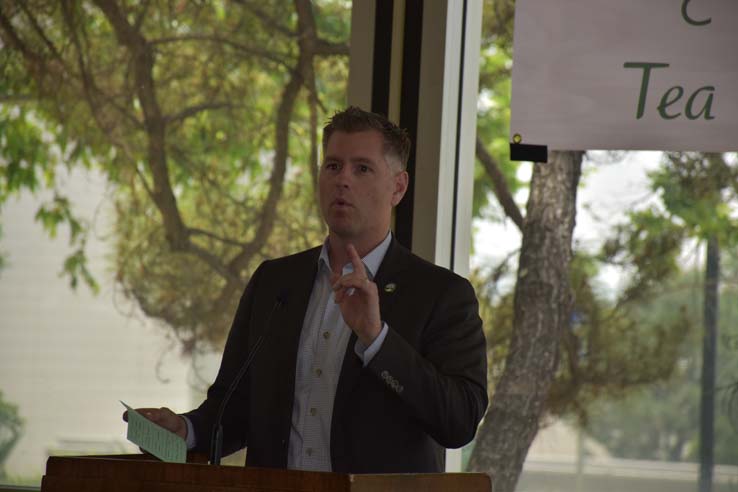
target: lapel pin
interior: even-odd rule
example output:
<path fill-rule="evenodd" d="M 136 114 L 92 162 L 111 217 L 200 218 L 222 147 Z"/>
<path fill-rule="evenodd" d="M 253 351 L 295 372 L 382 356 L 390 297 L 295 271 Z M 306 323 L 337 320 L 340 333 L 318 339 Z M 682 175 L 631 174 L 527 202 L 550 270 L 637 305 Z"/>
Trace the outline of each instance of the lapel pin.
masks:
<path fill-rule="evenodd" d="M 388 293 L 391 293 L 395 291 L 397 286 L 396 285 L 395 283 L 389 283 L 384 286 L 384 291 Z"/>

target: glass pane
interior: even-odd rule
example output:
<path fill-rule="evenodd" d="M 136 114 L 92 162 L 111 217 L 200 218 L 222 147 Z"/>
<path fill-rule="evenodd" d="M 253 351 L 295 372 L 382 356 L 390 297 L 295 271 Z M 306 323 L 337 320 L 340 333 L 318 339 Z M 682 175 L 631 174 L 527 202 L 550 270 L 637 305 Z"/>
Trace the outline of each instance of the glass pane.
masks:
<path fill-rule="evenodd" d="M 574 293 L 573 312 L 565 327 L 559 363 L 541 427 L 529 449 L 517 491 L 653 490 L 658 491 L 697 490 L 700 462 L 703 337 L 706 331 L 707 243 L 710 238 L 720 245 L 715 336 L 717 349 L 714 399 L 713 490 L 733 490 L 738 484 L 738 360 L 735 299 L 738 294 L 738 259 L 734 231 L 738 229 L 738 157 L 734 154 L 589 151 L 584 156 L 576 199 L 577 205 L 569 283 Z M 490 347 L 491 393 L 503 373 L 515 315 L 513 302 L 533 165 L 509 161 L 509 129 L 514 1 L 485 1 L 480 70 L 477 164 L 474 199 L 475 228 L 472 275 L 480 300 Z M 465 462 L 479 458 L 471 445 L 464 452 Z"/>
<path fill-rule="evenodd" d="M 0 483 L 39 485 L 48 455 L 131 453 L 138 449 L 126 441 L 120 399 L 133 406 L 167 406 L 183 412 L 198 404 L 219 363 L 219 354 L 242 290 L 255 266 L 266 258 L 288 254 L 320 243 L 324 233 L 315 198 L 318 132 L 329 114 L 346 103 L 350 2 L 325 0 L 313 2 L 147 2 L 103 10 L 87 2 L 65 7 L 52 2 L 16 2 L 1 8 L 16 44 L 3 44 L 0 116 L 0 204 L 2 208 L 0 259 Z"/>

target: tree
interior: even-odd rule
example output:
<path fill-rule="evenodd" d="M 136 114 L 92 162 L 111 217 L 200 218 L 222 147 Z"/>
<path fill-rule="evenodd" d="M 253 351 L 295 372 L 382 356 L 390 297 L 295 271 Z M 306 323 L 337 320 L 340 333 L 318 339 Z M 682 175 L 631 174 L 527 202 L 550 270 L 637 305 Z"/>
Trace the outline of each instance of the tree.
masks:
<path fill-rule="evenodd" d="M 48 156 L 31 154 L 36 147 L 49 154 L 46 134 L 51 134 L 67 165 L 101 168 L 115 188 L 117 281 L 148 316 L 165 322 L 181 341 L 184 352 L 195 352 L 202 342 L 216 346 L 224 337 L 236 299 L 252 268 L 264 257 L 283 253 L 297 242 L 311 242 L 320 229 L 312 201 L 317 165 L 316 121 L 322 110 L 321 99 L 339 100 L 342 93 L 335 82 L 345 74 L 344 58 L 328 63 L 325 58 L 346 54 L 346 17 L 342 2 L 323 3 L 314 9 L 306 0 L 291 3 L 241 1 L 227 8 L 223 3 L 151 2 L 123 6 L 112 0 L 98 0 L 92 3 L 13 2 L 0 8 L 0 30 L 5 74 L 4 99 L 22 107 L 20 117 L 4 119 L 26 137 L 29 144 L 1 150 L 14 171 L 5 175 L 9 191 L 36 186 L 35 177 L 46 170 L 46 186 L 54 187 L 54 163 Z M 530 417 L 537 421 L 550 380 L 547 374 L 556 361 L 557 341 L 568 314 L 567 270 L 576 186 L 582 154 L 562 154 L 555 159 L 559 165 L 537 167 L 534 188 L 539 199 L 529 205 L 530 228 L 520 273 L 529 268 L 536 275 L 521 275 L 520 293 L 539 302 L 540 309 L 555 309 L 557 324 L 545 339 L 533 338 L 531 348 L 547 355 L 538 370 L 544 372 Z M 525 227 L 512 198 L 514 167 L 499 159 L 497 163 L 480 160 L 492 177 L 496 193 L 520 227 Z M 76 224 L 68 201 L 61 191 L 39 217 L 50 230 L 61 223 Z M 86 268 L 84 249 L 85 226 L 77 220 L 73 240 L 80 247 L 67 263 L 71 278 L 93 282 Z M 553 283 L 554 298 L 535 297 L 539 273 Z M 512 2 L 500 3 L 500 26 L 510 26 Z M 303 133 L 310 143 L 296 151 L 289 138 L 290 132 Z M 553 217 L 545 211 L 563 195 L 565 216 Z M 300 235 L 290 228 L 295 215 L 309 224 Z M 490 78 L 509 85 L 509 66 Z M 532 439 L 538 424 L 524 421 L 526 439 Z M 509 469 L 519 471 L 524 453 L 515 453 Z M 527 349 L 529 342 L 519 332 L 512 345 Z M 548 258 L 541 247 L 552 245 L 562 255 Z M 564 236 L 550 235 L 548 227 L 563 225 Z M 522 366 L 514 377 L 538 378 Z M 497 130 L 504 120 L 495 120 L 482 138 Z M 496 59 L 505 63 L 504 49 Z M 552 184 L 563 194 L 550 193 Z M 521 307 L 520 314 L 536 314 Z M 487 146 L 477 145 L 480 156 Z"/>
<path fill-rule="evenodd" d="M 605 445 L 613 455 L 621 458 L 675 461 L 696 461 L 699 457 L 699 432 L 700 372 L 702 357 L 700 340 L 702 336 L 700 307 L 703 303 L 702 294 L 703 280 L 697 270 L 683 273 L 663 285 L 654 297 L 633 307 L 638 313 L 639 318 L 648 323 L 667 324 L 683 312 L 687 317 L 689 331 L 679 348 L 679 361 L 673 375 L 665 381 L 634 390 L 621 400 L 604 399 L 593 403 L 585 430 Z M 730 383 L 735 380 L 735 368 L 738 364 L 738 309 L 733 303 L 722 302 L 720 306 L 718 347 L 716 415 L 715 463 L 738 464 L 738 427 L 731 427 L 731 417 L 735 419 L 735 409 L 730 406 Z M 738 284 L 727 284 L 721 292 L 722 301 L 734 298 L 738 292 Z"/>
<path fill-rule="evenodd" d="M 568 324 L 572 300 L 568 277 L 572 237 L 576 207 L 576 191 L 581 171 L 582 153 L 553 153 L 548 164 L 535 163 L 526 215 L 524 220 L 522 244 L 515 291 L 513 329 L 504 370 L 496 386 L 488 413 L 480 428 L 477 442 L 469 464 L 470 469 L 490 472 L 494 477 L 496 490 L 513 491 L 529 447 L 538 429 L 558 363 L 561 338 Z"/>
<path fill-rule="evenodd" d="M 572 257 L 571 243 L 576 211 L 576 192 L 580 177 L 583 152 L 551 153 L 548 164 L 534 164 L 526 216 L 522 215 L 514 201 L 509 182 L 505 177 L 505 161 L 500 159 L 500 144 L 490 152 L 483 142 L 477 141 L 477 156 L 485 171 L 484 177 L 491 180 L 494 192 L 506 215 L 522 230 L 522 243 L 515 287 L 511 338 L 503 371 L 495 386 L 488 412 L 478 432 L 477 439 L 469 464 L 469 469 L 493 474 L 495 490 L 506 492 L 514 489 L 529 447 L 538 429 L 558 363 L 560 343 L 569 320 L 572 299 L 568 277 L 569 264 Z M 514 1 L 487 1 L 484 11 L 495 12 L 495 16 L 485 16 L 482 52 L 493 56 L 501 52 L 507 54 L 511 52 L 511 27 L 514 10 Z M 509 64 L 499 66 L 499 73 L 480 77 L 481 93 L 486 85 L 497 86 L 509 76 Z M 498 127 L 507 124 L 504 117 L 499 119 Z M 496 64 L 483 62 L 482 66 L 487 69 Z M 485 125 L 480 123 L 480 129 L 484 132 Z"/>
<path fill-rule="evenodd" d="M 260 2 L 241 0 L 233 3 L 151 2 L 125 5 L 111 0 L 51 4 L 38 0 L 0 5 L 0 37 L 4 46 L 0 58 L 4 73 L 0 124 L 10 137 L 0 144 L 0 155 L 7 163 L 0 178 L 0 202 L 19 189 L 54 188 L 59 165 L 100 169 L 114 189 L 116 280 L 126 293 L 148 316 L 162 321 L 179 339 L 186 354 L 222 343 L 238 296 L 252 269 L 263 259 L 314 244 L 323 232 L 314 201 L 317 172 L 317 123 L 327 107 L 342 105 L 346 67 L 348 17 L 344 2 Z M 491 103 L 484 106 L 479 124 L 477 184 L 474 213 L 490 214 L 489 190 L 493 192 L 503 211 L 523 232 L 523 244 L 511 308 L 510 349 L 486 419 L 472 463 L 478 469 L 495 472 L 498 490 L 512 490 L 542 416 L 549 407 L 551 388 L 566 402 L 582 392 L 557 390 L 556 371 L 560 357 L 568 358 L 564 371 L 572 382 L 585 366 L 571 340 L 571 239 L 576 210 L 576 191 L 582 165 L 582 152 L 554 153 L 549 164 L 535 164 L 525 219 L 514 200 L 516 165 L 507 160 L 507 126 L 513 1 L 496 0 L 487 3 L 485 25 L 482 88 Z M 94 285 L 85 264 L 84 244 L 87 228 L 76 218 L 62 189 L 37 215 L 50 232 L 63 223 L 69 225 L 77 250 L 64 265 L 71 279 Z"/>
<path fill-rule="evenodd" d="M 588 421 L 591 403 L 603 398 L 620 398 L 632 388 L 668 379 L 678 363 L 682 344 L 689 331 L 688 320 L 685 313 L 679 310 L 669 312 L 672 316 L 665 320 L 650 320 L 644 318 L 641 311 L 632 306 L 627 309 L 615 305 L 599 286 L 593 285 L 599 265 L 597 258 L 580 251 L 574 254 L 570 266 L 569 277 L 574 301 L 572 313 L 560 343 L 560 361 L 545 404 L 545 417 L 576 418 L 582 425 Z M 513 324 L 513 293 L 497 294 L 492 286 L 494 281 L 478 278 L 479 272 L 474 272 L 473 283 L 477 285 L 490 353 L 490 377 L 492 394 L 503 370 Z"/>
<path fill-rule="evenodd" d="M 477 157 L 485 172 L 477 174 L 479 180 L 492 184 L 478 189 L 493 191 L 505 215 L 522 230 L 522 243 L 512 312 L 502 303 L 491 310 L 505 312 L 512 331 L 501 330 L 505 335 L 491 337 L 492 343 L 501 342 L 491 350 L 506 359 L 502 368 L 492 360 L 494 373 L 491 408 L 480 430 L 469 464 L 471 470 L 492 472 L 496 490 L 513 491 L 531 442 L 544 415 L 572 411 L 584 422 L 587 417 L 587 402 L 606 394 L 623 394 L 626 389 L 668 377 L 674 369 L 679 344 L 686 332 L 684 316 L 664 326 L 652 326 L 646 346 L 633 335 L 633 328 L 639 325 L 637 315 L 626 304 L 648 296 L 649 288 L 674 271 L 678 246 L 683 238 L 680 229 L 663 224 L 671 232 L 629 260 L 639 268 L 635 283 L 614 307 L 608 307 L 589 302 L 596 309 L 583 313 L 587 289 L 578 289 L 575 304 L 565 272 L 576 274 L 576 265 L 571 263 L 571 234 L 576 212 L 576 189 L 581 166 L 581 153 L 555 153 L 546 173 L 541 173 L 541 164 L 535 164 L 526 216 L 519 212 L 510 192 L 520 184 L 510 177 L 511 163 L 505 159 L 507 140 L 496 139 L 490 146 L 478 141 Z M 510 89 L 504 85 L 509 76 L 513 1 L 498 0 L 485 3 L 486 12 L 495 11 L 495 20 L 484 20 L 485 30 L 483 52 L 489 55 L 482 64 L 481 92 L 490 91 L 497 97 Z M 480 120 L 480 133 L 492 127 L 501 135 L 507 134 L 507 104 L 498 105 L 493 98 L 489 111 L 496 123 Z M 539 215 L 546 208 L 555 209 L 561 215 L 548 222 Z M 577 161 L 573 170 L 561 164 L 568 159 Z M 496 59 L 500 53 L 507 54 L 507 64 Z M 510 346 L 504 345 L 507 332 L 511 337 Z M 567 179 L 574 180 L 573 185 L 561 186 Z M 475 203 L 482 203 L 484 198 L 475 196 Z M 495 268 L 496 275 L 505 268 Z M 586 275 L 578 278 L 586 283 Z M 547 192 L 558 195 L 545 197 Z M 558 365 L 560 355 L 564 364 Z M 660 254 L 659 261 L 651 261 Z"/>
<path fill-rule="evenodd" d="M 186 353 L 222 343 L 239 295 L 253 267 L 266 257 L 293 251 L 323 234 L 314 201 L 317 172 L 317 123 L 325 115 L 324 100 L 334 107 L 343 99 L 346 68 L 348 16 L 346 4 L 326 1 L 314 6 L 307 0 L 287 2 L 149 2 L 126 4 L 108 0 L 67 2 L 9 2 L 0 7 L 0 35 L 2 40 L 3 92 L 2 124 L 5 134 L 0 153 L 6 162 L 0 187 L 0 202 L 19 189 L 55 188 L 55 174 L 59 165 L 92 167 L 103 172 L 115 190 L 116 281 L 148 316 L 162 321 L 174 331 Z M 57 188 L 54 199 L 36 215 L 51 233 L 62 222 L 71 226 L 71 242 L 79 247 L 64 264 L 74 286 L 79 278 L 95 285 L 86 265 L 84 246 L 87 228 L 74 216 L 68 198 Z M 291 144 L 291 133 L 303 137 Z"/>
<path fill-rule="evenodd" d="M 704 324 L 700 421 L 700 491 L 705 492 L 711 490 L 714 455 L 714 422 L 718 298 L 721 247 L 738 244 L 738 220 L 730 204 L 738 199 L 738 165 L 733 155 L 686 153 L 667 153 L 661 169 L 652 174 L 652 188 L 662 200 L 661 208 L 654 206 L 631 215 L 638 227 L 621 226 L 619 233 L 606 247 L 607 256 L 613 258 L 637 259 L 651 245 L 656 245 L 673 258 L 686 238 L 694 237 L 706 242 L 705 276 L 703 302 Z M 649 265 L 637 262 L 639 274 L 654 267 L 661 270 L 664 278 L 676 267 L 657 258 L 649 259 Z M 653 289 L 655 285 L 643 285 L 647 289 Z M 632 293 L 635 289 L 635 285 L 629 288 Z"/>
<path fill-rule="evenodd" d="M 23 421 L 19 414 L 17 406 L 5 400 L 0 391 L 0 478 L 7 476 L 4 464 L 13 448 L 22 434 L 23 425 Z"/>

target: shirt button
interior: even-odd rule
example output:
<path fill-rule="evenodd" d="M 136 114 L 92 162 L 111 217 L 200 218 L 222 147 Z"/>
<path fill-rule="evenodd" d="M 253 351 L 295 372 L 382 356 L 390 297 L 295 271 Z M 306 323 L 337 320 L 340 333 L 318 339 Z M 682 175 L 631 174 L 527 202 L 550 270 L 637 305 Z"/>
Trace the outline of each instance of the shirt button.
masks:
<path fill-rule="evenodd" d="M 330 332 L 327 331 L 323 333 L 324 340 L 325 338 L 326 340 L 330 338 Z"/>
<path fill-rule="evenodd" d="M 309 410 L 311 416 L 315 416 L 317 413 L 317 409 L 313 407 L 314 408 L 310 408 L 310 412 Z"/>
<path fill-rule="evenodd" d="M 315 373 L 317 377 L 320 377 L 322 374 L 322 370 L 319 368 L 315 370 Z"/>
<path fill-rule="evenodd" d="M 312 448 L 308 448 L 306 449 L 306 453 L 308 456 L 312 456 L 312 452 L 313 452 Z"/>

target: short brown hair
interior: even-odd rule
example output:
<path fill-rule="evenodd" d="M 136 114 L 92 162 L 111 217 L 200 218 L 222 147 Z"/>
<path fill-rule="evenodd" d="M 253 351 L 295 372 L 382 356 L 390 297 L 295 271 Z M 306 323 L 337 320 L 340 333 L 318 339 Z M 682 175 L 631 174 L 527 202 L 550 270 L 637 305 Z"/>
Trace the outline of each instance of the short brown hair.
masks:
<path fill-rule="evenodd" d="M 411 142 L 407 132 L 390 121 L 382 115 L 366 111 L 354 106 L 350 106 L 344 110 L 335 113 L 325 126 L 323 132 L 322 143 L 323 153 L 325 153 L 328 141 L 332 134 L 336 131 L 351 133 L 372 130 L 378 131 L 383 137 L 385 155 L 393 155 L 399 159 L 402 170 L 406 169 L 411 147 Z"/>

